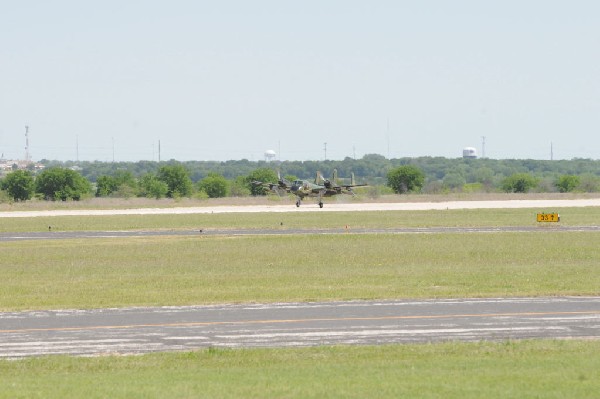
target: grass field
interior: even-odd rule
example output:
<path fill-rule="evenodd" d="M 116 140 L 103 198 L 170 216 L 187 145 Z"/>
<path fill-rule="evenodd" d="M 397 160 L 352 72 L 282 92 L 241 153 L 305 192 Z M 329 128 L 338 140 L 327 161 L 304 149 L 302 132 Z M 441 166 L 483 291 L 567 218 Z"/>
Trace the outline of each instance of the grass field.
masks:
<path fill-rule="evenodd" d="M 17 361 L 0 361 L 0 398 L 213 398 L 490 398 L 597 398 L 600 391 L 600 341 L 523 341 L 495 343 L 447 343 L 431 345 L 351 346 L 295 349 L 260 349 L 238 350 L 207 349 L 194 352 L 157 354 L 123 357 L 75 358 L 62 356 L 28 359 Z"/>
<path fill-rule="evenodd" d="M 543 229 L 551 229 L 554 225 L 536 223 L 536 212 L 559 212 L 561 216 L 561 225 L 570 226 L 595 225 L 600 224 L 600 208 L 581 208 L 539 209 L 488 209 L 454 210 L 346 212 L 258 213 L 177 214 L 173 215 L 123 215 L 101 216 L 51 216 L 24 218 L 1 218 L 0 232 L 48 231 L 48 225 L 55 231 L 118 230 L 153 229 L 210 229 L 245 228 L 266 229 L 317 228 L 327 229 L 334 228 L 359 228 L 363 227 L 380 228 L 454 226 L 470 227 L 517 226 L 537 226 Z"/>
<path fill-rule="evenodd" d="M 544 224 L 537 233 L 402 234 L 363 234 L 224 237 L 178 237 L 0 242 L 2 279 L 0 287 L 0 309 L 7 310 L 172 305 L 232 302 L 267 302 L 348 299 L 575 295 L 600 295 L 598 232 L 559 232 Z M 600 387 L 600 343 L 596 341 L 526 341 L 495 343 L 450 343 L 430 345 L 398 345 L 375 347 L 327 347 L 298 349 L 224 350 L 208 349 L 195 352 L 157 354 L 129 357 L 74 358 L 59 356 L 0 362 L 0 398 L 107 397 L 416 397 L 420 398 L 597 397 Z M 3 220 L 1 231 L 31 231 L 52 229 L 69 230 L 228 228 L 320 228 L 358 227 L 535 225 L 535 210 L 507 210 L 282 214 L 209 215 L 41 218 Z M 600 209 L 560 209 L 563 225 L 598 225 Z"/>
<path fill-rule="evenodd" d="M 3 283 L 0 287 L 0 308 L 4 310 L 205 304 L 216 303 L 343 300 L 348 299 L 421 298 L 581 295 L 596 295 L 600 293 L 600 275 L 597 271 L 600 255 L 597 248 L 599 233 L 571 232 L 544 232 L 540 233 L 393 234 L 376 234 L 210 237 L 156 237 L 121 239 L 62 240 L 7 242 L 1 244 Z"/>

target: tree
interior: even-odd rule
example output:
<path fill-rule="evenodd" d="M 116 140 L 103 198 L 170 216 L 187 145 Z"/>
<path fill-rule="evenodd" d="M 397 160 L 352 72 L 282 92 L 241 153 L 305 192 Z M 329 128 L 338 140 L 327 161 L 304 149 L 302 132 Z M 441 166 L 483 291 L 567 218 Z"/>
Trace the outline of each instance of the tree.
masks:
<path fill-rule="evenodd" d="M 580 178 L 575 175 L 562 175 L 556 180 L 555 185 L 561 193 L 571 192 L 580 185 Z"/>
<path fill-rule="evenodd" d="M 230 182 L 229 192 L 232 197 L 246 197 L 252 194 L 246 183 L 246 177 L 238 176 L 237 178 Z"/>
<path fill-rule="evenodd" d="M 156 175 L 152 173 L 148 173 L 141 178 L 139 182 L 138 196 L 142 197 L 153 198 L 157 199 L 164 198 L 167 194 L 169 189 L 166 183 L 158 179 Z"/>
<path fill-rule="evenodd" d="M 46 200 L 79 200 L 87 195 L 91 193 L 91 183 L 76 171 L 65 168 L 55 167 L 42 171 L 35 180 L 36 192 L 42 194 Z"/>
<path fill-rule="evenodd" d="M 587 173 L 582 175 L 580 179 L 580 183 L 578 188 L 584 192 L 596 192 L 600 191 L 600 178 L 594 174 L 590 173 Z"/>
<path fill-rule="evenodd" d="M 25 201 L 31 199 L 35 191 L 35 184 L 32 172 L 25 170 L 17 170 L 7 174 L 5 178 L 2 180 L 1 185 L 2 189 L 6 191 L 11 198 L 15 201 Z"/>
<path fill-rule="evenodd" d="M 257 185 L 253 185 L 252 182 L 257 181 L 264 183 L 276 183 L 278 180 L 277 174 L 272 169 L 268 168 L 259 168 L 251 172 L 246 178 L 246 183 L 252 194 L 253 195 L 266 195 L 267 190 L 262 186 Z"/>
<path fill-rule="evenodd" d="M 466 181 L 463 175 L 457 172 L 451 172 L 446 174 L 443 180 L 443 186 L 451 190 L 461 190 L 466 183 Z"/>
<path fill-rule="evenodd" d="M 529 191 L 537 185 L 538 181 L 532 176 L 526 173 L 516 173 L 508 177 L 503 180 L 501 186 L 503 191 L 507 192 L 520 193 L 525 193 Z"/>
<path fill-rule="evenodd" d="M 192 192 L 193 186 L 189 173 L 183 165 L 167 165 L 160 167 L 157 176 L 159 180 L 167 184 L 168 189 L 167 193 L 167 197 L 174 198 L 191 196 Z"/>
<path fill-rule="evenodd" d="M 96 197 L 104 197 L 108 196 L 114 192 L 117 191 L 118 187 L 117 181 L 114 177 L 110 176 L 103 175 L 98 177 L 96 181 Z"/>
<path fill-rule="evenodd" d="M 394 191 L 396 193 L 400 194 L 415 191 L 420 191 L 424 183 L 425 177 L 424 173 L 418 167 L 411 165 L 403 165 L 390 170 L 387 174 L 387 185 L 391 187 Z"/>
<path fill-rule="evenodd" d="M 219 198 L 227 196 L 228 181 L 222 176 L 216 173 L 210 173 L 208 176 L 201 180 L 198 187 L 200 191 L 205 192 L 209 198 Z"/>
<path fill-rule="evenodd" d="M 111 195 L 122 196 L 126 193 L 131 196 L 131 193 L 136 191 L 137 184 L 133 175 L 130 171 L 122 170 L 117 170 L 112 176 L 104 175 L 97 177 L 96 184 L 97 188 L 96 193 L 96 197 L 103 197 Z"/>

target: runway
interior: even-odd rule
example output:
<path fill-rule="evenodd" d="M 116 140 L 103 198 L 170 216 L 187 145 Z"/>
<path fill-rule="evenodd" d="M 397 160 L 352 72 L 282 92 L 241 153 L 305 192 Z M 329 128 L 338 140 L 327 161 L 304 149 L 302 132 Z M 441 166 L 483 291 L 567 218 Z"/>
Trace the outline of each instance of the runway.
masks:
<path fill-rule="evenodd" d="M 540 338 L 569 339 L 600 339 L 600 297 L 565 297 L 556 298 L 460 299 L 434 300 L 357 301 L 324 303 L 297 303 L 113 309 L 44 311 L 0 313 L 0 358 L 17 358 L 55 354 L 94 356 L 110 354 L 137 354 L 164 351 L 177 351 L 211 347 L 241 348 L 260 347 L 294 347 L 348 344 L 352 345 L 437 342 L 453 340 L 462 341 L 497 340 Z"/>
<path fill-rule="evenodd" d="M 363 202 L 341 203 L 327 201 L 322 209 L 314 203 L 307 201 L 299 208 L 292 204 L 282 205 L 206 206 L 194 207 L 147 208 L 127 209 L 72 209 L 28 211 L 0 211 L 0 218 L 52 217 L 65 216 L 95 216 L 118 215 L 183 214 L 245 213 L 257 213 L 326 212 L 392 211 L 476 209 L 508 209 L 529 208 L 543 210 L 553 210 L 557 208 L 574 207 L 600 207 L 600 198 L 590 198 L 588 199 L 579 199 L 559 200 L 553 199 L 543 200 L 495 200 L 473 201 L 410 202 L 400 202 L 378 203 Z"/>

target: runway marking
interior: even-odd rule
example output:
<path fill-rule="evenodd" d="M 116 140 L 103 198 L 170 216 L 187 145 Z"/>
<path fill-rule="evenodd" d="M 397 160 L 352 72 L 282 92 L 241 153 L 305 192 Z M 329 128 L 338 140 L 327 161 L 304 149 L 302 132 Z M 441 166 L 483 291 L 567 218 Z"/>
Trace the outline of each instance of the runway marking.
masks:
<path fill-rule="evenodd" d="M 473 318 L 500 317 L 533 316 L 547 316 L 592 315 L 600 315 L 600 310 L 593 310 L 591 311 L 542 312 L 502 313 L 476 314 L 431 315 L 395 316 L 367 317 L 316 318 L 294 319 L 255 320 L 237 321 L 220 321 L 198 322 L 174 323 L 138 324 L 125 325 L 66 327 L 44 328 L 33 328 L 0 330 L 1 333 L 53 332 L 70 331 L 88 331 L 108 329 L 127 329 L 157 327 L 189 327 L 202 326 L 235 325 L 272 324 L 301 323 L 308 322 L 356 321 L 400 320 L 423 319 Z"/>
<path fill-rule="evenodd" d="M 246 339 L 248 338 L 268 340 L 267 339 L 293 337 L 311 339 L 309 338 L 332 337 L 344 337 L 348 336 L 353 337 L 365 337 L 374 336 L 378 337 L 395 335 L 434 334 L 461 334 L 477 332 L 497 332 L 536 331 L 544 330 L 547 331 L 567 331 L 567 328 L 559 327 L 533 327 L 515 327 L 493 328 L 445 328 L 437 329 L 433 328 L 427 329 L 378 330 L 342 331 L 323 331 L 300 333 L 290 332 L 292 333 L 268 333 L 229 335 L 217 335 L 218 338 L 233 339 Z"/>

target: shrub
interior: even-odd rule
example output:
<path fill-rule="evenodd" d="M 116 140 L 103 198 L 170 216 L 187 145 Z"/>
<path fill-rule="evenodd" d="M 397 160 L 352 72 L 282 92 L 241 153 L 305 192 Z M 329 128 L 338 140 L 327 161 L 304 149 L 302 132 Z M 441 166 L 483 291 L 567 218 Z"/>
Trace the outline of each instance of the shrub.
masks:
<path fill-rule="evenodd" d="M 530 175 L 525 173 L 516 173 L 504 179 L 501 185 L 503 191 L 507 192 L 520 193 L 525 193 L 529 191 L 537 185 L 537 179 Z"/>
<path fill-rule="evenodd" d="M 424 173 L 418 167 L 411 165 L 404 165 L 391 170 L 387 174 L 388 185 L 394 190 L 394 192 L 399 194 L 416 191 L 420 191 L 424 183 L 425 177 Z"/>
<path fill-rule="evenodd" d="M 571 192 L 577 188 L 580 184 L 580 178 L 575 175 L 562 175 L 556 181 L 555 185 L 561 193 Z"/>
<path fill-rule="evenodd" d="M 1 188 L 6 191 L 7 195 L 15 201 L 25 201 L 31 199 L 35 191 L 35 184 L 32 172 L 25 170 L 17 170 L 7 174 L 0 184 Z"/>

